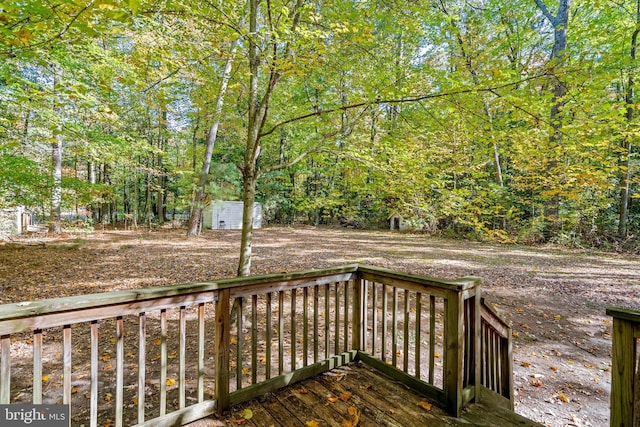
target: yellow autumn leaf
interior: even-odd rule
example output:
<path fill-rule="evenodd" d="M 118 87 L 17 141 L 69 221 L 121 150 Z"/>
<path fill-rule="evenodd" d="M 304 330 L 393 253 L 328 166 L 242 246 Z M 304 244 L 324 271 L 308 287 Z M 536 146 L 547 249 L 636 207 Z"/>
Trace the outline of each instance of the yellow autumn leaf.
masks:
<path fill-rule="evenodd" d="M 88 392 L 84 394 L 84 397 L 88 399 L 91 397 L 91 393 L 89 392 Z"/>
<path fill-rule="evenodd" d="M 166 380 L 166 385 L 168 386 L 172 386 L 176 384 L 176 380 L 172 378 L 170 378 Z"/>
<path fill-rule="evenodd" d="M 245 375 L 249 375 L 250 371 L 248 367 L 243 367 L 242 370 L 242 374 Z"/>
<path fill-rule="evenodd" d="M 418 403 L 418 407 L 419 406 L 427 411 L 430 411 L 432 407 L 432 404 L 424 401 L 422 401 Z"/>
<path fill-rule="evenodd" d="M 247 420 L 251 419 L 253 417 L 253 413 L 251 409 L 247 408 L 245 408 L 240 414 L 241 417 Z"/>
<path fill-rule="evenodd" d="M 560 392 L 560 393 L 557 394 L 558 398 L 563 402 L 568 403 L 569 401 L 569 400 L 566 395 Z"/>
<path fill-rule="evenodd" d="M 355 406 L 351 406 L 348 408 L 348 412 L 350 416 L 354 416 L 357 412 L 357 408 Z"/>
<path fill-rule="evenodd" d="M 230 344 L 236 344 L 237 342 L 237 338 L 235 337 L 231 337 L 230 340 Z"/>
<path fill-rule="evenodd" d="M 109 360 L 110 358 L 111 357 L 107 354 L 106 354 L 102 356 L 101 359 L 101 360 L 105 362 Z"/>
<path fill-rule="evenodd" d="M 105 366 L 104 365 L 103 370 L 109 370 L 113 369 L 113 366 L 110 364 Z"/>
<path fill-rule="evenodd" d="M 132 398 L 132 402 L 135 406 L 136 405 L 140 402 L 139 401 L 137 397 L 133 397 L 135 398 Z"/>
<path fill-rule="evenodd" d="M 162 340 L 159 338 L 158 338 L 154 340 L 153 343 L 153 344 L 157 346 L 161 344 Z"/>
<path fill-rule="evenodd" d="M 441 358 L 441 354 L 436 352 L 434 354 L 434 358 Z"/>
<path fill-rule="evenodd" d="M 336 396 L 331 396 L 327 399 L 330 403 L 334 403 L 338 401 L 340 399 Z"/>
<path fill-rule="evenodd" d="M 530 363 L 526 361 L 522 361 L 524 362 L 521 362 L 520 366 L 525 367 L 530 367 Z"/>
<path fill-rule="evenodd" d="M 307 427 L 319 427 L 319 423 L 318 422 L 314 420 L 310 420 L 305 423 Z"/>
<path fill-rule="evenodd" d="M 348 400 L 351 398 L 351 393 L 346 392 L 342 392 L 344 393 L 341 393 L 339 397 L 340 397 L 341 400 L 346 402 Z"/>
<path fill-rule="evenodd" d="M 47 375 L 43 375 L 42 377 L 42 381 L 46 382 L 47 381 L 49 380 L 49 376 Z"/>
<path fill-rule="evenodd" d="M 113 397 L 114 396 L 110 393 L 106 393 L 105 397 L 104 395 L 104 400 L 107 401 L 111 401 Z"/>
<path fill-rule="evenodd" d="M 79 388 L 77 387 L 73 387 L 71 390 L 71 394 L 75 394 L 79 392 Z"/>

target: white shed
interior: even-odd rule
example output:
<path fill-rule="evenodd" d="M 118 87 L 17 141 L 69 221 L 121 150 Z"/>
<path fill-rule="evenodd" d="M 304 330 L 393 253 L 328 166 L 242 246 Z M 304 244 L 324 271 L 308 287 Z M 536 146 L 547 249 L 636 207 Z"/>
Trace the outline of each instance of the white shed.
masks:
<path fill-rule="evenodd" d="M 243 201 L 215 201 L 203 210 L 203 227 L 211 229 L 242 229 L 243 205 Z M 254 205 L 254 211 L 253 228 L 261 228 L 262 224 L 262 208 L 261 204 L 256 202 Z"/>
<path fill-rule="evenodd" d="M 24 207 L 18 205 L 17 207 L 0 209 L 0 238 L 6 238 L 13 235 L 19 235 L 23 233 L 31 223 L 31 214 L 25 211 Z"/>
<path fill-rule="evenodd" d="M 389 219 L 389 226 L 390 230 L 404 230 L 408 229 L 407 223 L 401 215 L 397 213 L 393 213 L 393 214 L 389 216 L 388 221 Z"/>

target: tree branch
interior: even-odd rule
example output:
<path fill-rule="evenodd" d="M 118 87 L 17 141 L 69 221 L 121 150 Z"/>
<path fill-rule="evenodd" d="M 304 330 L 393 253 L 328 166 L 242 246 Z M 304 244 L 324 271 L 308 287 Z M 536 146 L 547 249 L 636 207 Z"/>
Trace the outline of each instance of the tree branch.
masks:
<path fill-rule="evenodd" d="M 536 4 L 543 14 L 550 22 L 555 28 L 556 25 L 557 17 L 552 15 L 542 0 L 535 0 Z"/>
<path fill-rule="evenodd" d="M 367 107 L 372 105 L 391 104 L 399 104 L 416 102 L 431 99 L 446 97 L 463 94 L 476 93 L 491 92 L 510 87 L 519 85 L 525 82 L 538 79 L 547 76 L 547 73 L 542 73 L 516 81 L 490 87 L 474 88 L 463 89 L 451 92 L 431 93 L 396 99 L 377 99 L 370 101 L 365 101 L 333 108 L 325 109 L 318 109 L 313 112 L 285 120 L 274 125 L 268 130 L 260 134 L 260 138 L 271 134 L 279 128 L 288 124 L 314 117 L 332 113 L 345 111 L 361 107 Z"/>

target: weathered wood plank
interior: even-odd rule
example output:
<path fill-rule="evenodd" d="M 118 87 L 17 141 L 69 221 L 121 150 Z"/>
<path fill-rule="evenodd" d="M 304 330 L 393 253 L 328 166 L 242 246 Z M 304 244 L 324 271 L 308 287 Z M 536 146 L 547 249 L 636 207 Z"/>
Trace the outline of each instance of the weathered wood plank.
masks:
<path fill-rule="evenodd" d="M 612 350 L 612 368 L 611 373 L 612 377 L 611 390 L 611 414 L 610 423 L 611 427 L 618 426 L 633 426 L 634 392 L 634 380 L 637 352 L 635 339 L 633 336 L 633 322 L 629 320 L 629 315 L 621 315 L 621 312 L 608 309 L 607 314 L 612 315 L 611 313 L 618 315 L 613 319 Z"/>
<path fill-rule="evenodd" d="M 356 360 L 357 354 L 356 350 L 330 357 L 329 359 L 296 370 L 292 372 L 281 375 L 254 385 L 246 387 L 241 390 L 236 390 L 230 394 L 230 403 L 234 405 L 248 401 L 305 379 L 313 377 L 319 374 L 335 368 L 352 362 Z"/>
<path fill-rule="evenodd" d="M 215 343 L 215 385 L 217 404 L 217 411 L 219 415 L 230 407 L 229 393 L 229 363 L 230 359 L 229 355 L 230 337 L 230 294 L 229 290 L 223 290 L 220 293 L 215 305 L 215 331 L 214 335 Z"/>
<path fill-rule="evenodd" d="M 198 383 L 197 387 L 198 399 L 198 403 L 202 403 L 204 400 L 204 387 L 205 367 L 204 363 L 205 359 L 205 343 L 206 339 L 205 322 L 206 316 L 204 303 L 200 303 L 198 306 Z"/>
<path fill-rule="evenodd" d="M 464 327 L 462 319 L 464 307 L 464 301 L 459 292 L 451 292 L 445 301 L 445 306 L 444 345 L 445 349 L 444 362 L 444 389 L 447 401 L 447 408 L 450 413 L 455 416 L 459 416 L 462 409 L 463 369 L 463 353 Z"/>
<path fill-rule="evenodd" d="M 266 347 L 265 352 L 265 360 L 266 364 L 265 369 L 265 375 L 266 379 L 271 379 L 272 349 L 273 330 L 272 321 L 272 293 L 267 293 L 265 302 L 266 306 L 266 330 L 265 343 Z"/>
<path fill-rule="evenodd" d="M 167 397 L 166 386 L 167 378 L 167 309 L 162 309 L 160 315 L 161 323 L 160 366 L 160 416 L 166 415 L 167 403 Z"/>
<path fill-rule="evenodd" d="M 257 383 L 258 357 L 257 358 L 258 346 L 258 322 L 257 318 L 258 302 L 258 295 L 252 295 L 251 328 L 252 333 L 251 334 L 251 383 L 253 384 Z"/>
<path fill-rule="evenodd" d="M 11 375 L 11 339 L 9 335 L 0 336 L 0 404 L 10 404 Z"/>
<path fill-rule="evenodd" d="M 98 423 L 98 380 L 99 382 L 98 373 L 98 350 L 99 335 L 98 333 L 99 325 L 97 321 L 93 321 L 90 326 L 91 344 L 91 373 L 90 396 L 90 427 L 97 427 Z"/>
<path fill-rule="evenodd" d="M 215 413 L 216 405 L 216 401 L 212 400 L 206 400 L 204 402 L 192 405 L 180 410 L 177 410 L 163 416 L 141 423 L 135 425 L 134 427 L 172 427 L 178 425 L 182 425 L 202 419 Z"/>
<path fill-rule="evenodd" d="M 186 334 L 186 307 L 181 305 L 179 313 L 179 351 L 178 396 L 178 409 L 184 409 L 186 396 L 185 397 L 186 387 L 186 343 L 187 339 Z"/>
<path fill-rule="evenodd" d="M 43 373 L 42 368 L 42 330 L 36 330 L 33 334 L 33 342 L 32 346 L 33 350 L 33 387 L 32 391 L 33 393 L 32 400 L 33 404 L 42 404 L 42 377 Z"/>
<path fill-rule="evenodd" d="M 146 380 L 146 316 L 145 312 L 139 313 L 138 350 L 138 384 L 137 388 L 138 408 L 138 424 L 144 423 L 145 419 L 145 398 L 146 394 L 145 390 Z"/>
<path fill-rule="evenodd" d="M 116 405 L 115 423 L 116 427 L 122 427 L 123 425 L 124 379 L 124 331 L 123 318 L 119 316 L 116 320 L 116 397 Z"/>
<path fill-rule="evenodd" d="M 66 325 L 63 329 L 63 404 L 71 404 L 71 392 L 72 388 L 71 383 L 72 361 L 72 352 L 71 339 L 72 337 L 70 325 Z"/>

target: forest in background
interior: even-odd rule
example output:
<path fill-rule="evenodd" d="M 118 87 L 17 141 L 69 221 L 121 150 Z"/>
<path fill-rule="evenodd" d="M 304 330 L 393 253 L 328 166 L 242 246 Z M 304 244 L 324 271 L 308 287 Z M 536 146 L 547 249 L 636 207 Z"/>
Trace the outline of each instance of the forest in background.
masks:
<path fill-rule="evenodd" d="M 450 236 L 527 243 L 550 241 L 572 245 L 609 246 L 638 234 L 640 215 L 637 143 L 640 119 L 636 113 L 637 40 L 640 29 L 640 0 L 369 0 L 249 0 L 245 1 L 101 0 L 0 2 L 0 208 L 21 204 L 39 213 L 53 231 L 60 231 L 64 214 L 91 215 L 83 224 L 89 228 L 103 222 L 157 223 L 191 215 L 190 234 L 198 234 L 198 211 L 212 200 L 243 200 L 246 207 L 262 201 L 266 221 L 275 224 L 333 224 L 346 221 L 362 228 L 388 228 L 388 217 L 396 212 L 408 220 L 413 229 Z M 241 253 L 250 256 L 250 215 L 244 214 L 249 242 L 243 241 Z"/>

